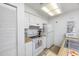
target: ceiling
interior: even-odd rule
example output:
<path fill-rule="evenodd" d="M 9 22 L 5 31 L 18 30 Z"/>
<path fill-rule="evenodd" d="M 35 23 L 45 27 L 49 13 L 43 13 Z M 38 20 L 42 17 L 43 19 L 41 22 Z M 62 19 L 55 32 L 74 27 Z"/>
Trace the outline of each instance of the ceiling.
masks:
<path fill-rule="evenodd" d="M 50 18 L 54 17 L 56 16 L 51 16 L 46 13 L 40 9 L 45 5 L 49 3 L 29 3 L 27 4 L 26 2 L 26 5 L 30 6 L 29 7 L 33 9 L 40 15 L 46 19 L 52 19 Z M 68 12 L 79 8 L 79 3 L 57 3 L 58 7 L 61 9 L 62 13 L 62 14 Z"/>

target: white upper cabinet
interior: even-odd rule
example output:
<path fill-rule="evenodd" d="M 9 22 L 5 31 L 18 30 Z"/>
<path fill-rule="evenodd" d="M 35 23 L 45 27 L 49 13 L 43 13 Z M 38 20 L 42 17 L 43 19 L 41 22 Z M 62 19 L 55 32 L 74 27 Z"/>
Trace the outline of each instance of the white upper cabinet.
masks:
<path fill-rule="evenodd" d="M 38 24 L 38 20 L 36 16 L 30 14 L 30 25 L 37 25 Z"/>
<path fill-rule="evenodd" d="M 40 28 L 43 28 L 43 21 L 40 17 L 38 20 L 39 20 Z"/>
<path fill-rule="evenodd" d="M 30 22 L 29 18 L 30 18 L 28 13 L 25 13 L 25 17 L 24 26 L 25 28 L 29 28 L 29 23 L 30 25 L 29 21 Z"/>
<path fill-rule="evenodd" d="M 32 15 L 30 15 L 30 25 L 35 25 L 35 26 L 39 25 L 40 27 L 41 28 L 42 28 L 43 22 L 43 21 L 40 17 Z"/>

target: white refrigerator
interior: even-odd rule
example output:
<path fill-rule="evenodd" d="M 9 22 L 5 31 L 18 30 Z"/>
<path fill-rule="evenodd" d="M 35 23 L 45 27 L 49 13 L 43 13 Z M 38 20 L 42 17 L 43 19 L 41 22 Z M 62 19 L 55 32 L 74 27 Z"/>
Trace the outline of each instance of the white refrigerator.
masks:
<path fill-rule="evenodd" d="M 44 25 L 45 32 L 46 40 L 46 48 L 50 48 L 54 43 L 54 32 L 51 24 L 46 24 L 48 25 Z"/>

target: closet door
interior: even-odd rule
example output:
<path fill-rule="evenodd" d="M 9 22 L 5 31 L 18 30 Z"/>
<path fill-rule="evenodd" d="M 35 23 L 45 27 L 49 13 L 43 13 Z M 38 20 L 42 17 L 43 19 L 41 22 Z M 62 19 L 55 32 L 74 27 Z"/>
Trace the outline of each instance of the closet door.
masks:
<path fill-rule="evenodd" d="M 0 56 L 13 56 L 17 55 L 16 50 L 17 49 L 16 46 L 17 45 L 16 42 L 16 8 L 6 4 L 0 4 Z"/>

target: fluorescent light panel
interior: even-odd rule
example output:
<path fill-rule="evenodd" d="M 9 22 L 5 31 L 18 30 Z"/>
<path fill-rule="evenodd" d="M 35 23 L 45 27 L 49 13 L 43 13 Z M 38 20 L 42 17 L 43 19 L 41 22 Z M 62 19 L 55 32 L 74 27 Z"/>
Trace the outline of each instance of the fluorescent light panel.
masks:
<path fill-rule="evenodd" d="M 57 12 L 59 15 L 61 13 L 60 9 L 56 9 L 55 12 Z"/>
<path fill-rule="evenodd" d="M 57 9 L 58 7 L 56 3 L 51 3 L 49 4 L 53 9 Z"/>
<path fill-rule="evenodd" d="M 43 8 L 41 9 L 47 13 L 50 11 L 45 7 L 41 7 Z"/>
<path fill-rule="evenodd" d="M 54 16 L 54 14 L 50 12 L 47 13 L 51 16 Z"/>
<path fill-rule="evenodd" d="M 49 11 L 50 10 L 45 7 L 42 7 L 42 10 L 47 13 L 51 16 L 55 15 Z"/>
<path fill-rule="evenodd" d="M 52 3 L 48 4 L 48 5 L 52 6 L 50 7 L 46 6 L 42 7 L 42 10 L 47 13 L 51 16 L 53 16 L 61 13 L 61 11 L 58 7 L 56 3 Z"/>
<path fill-rule="evenodd" d="M 55 15 L 62 13 L 61 12 L 61 10 L 59 9 L 54 10 L 50 11 Z"/>

